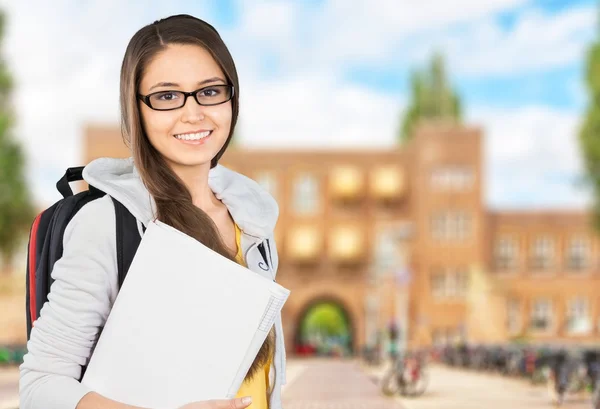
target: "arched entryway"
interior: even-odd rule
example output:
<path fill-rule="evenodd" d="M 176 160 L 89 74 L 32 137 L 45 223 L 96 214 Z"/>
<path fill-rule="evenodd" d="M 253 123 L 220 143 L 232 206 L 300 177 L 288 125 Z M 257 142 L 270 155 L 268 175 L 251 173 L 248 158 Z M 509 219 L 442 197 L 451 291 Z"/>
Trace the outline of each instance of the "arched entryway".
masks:
<path fill-rule="evenodd" d="M 299 315 L 296 330 L 294 346 L 295 355 L 302 356 L 341 357 L 350 356 L 354 353 L 355 345 L 354 326 L 351 318 L 343 304 L 338 300 L 331 298 L 320 298 L 308 303 Z"/>

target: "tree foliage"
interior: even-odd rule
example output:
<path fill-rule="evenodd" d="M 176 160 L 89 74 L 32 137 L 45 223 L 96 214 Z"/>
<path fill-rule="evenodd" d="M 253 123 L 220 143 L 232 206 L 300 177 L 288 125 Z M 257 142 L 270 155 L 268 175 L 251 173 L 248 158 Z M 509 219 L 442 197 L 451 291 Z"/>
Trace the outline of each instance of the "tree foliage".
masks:
<path fill-rule="evenodd" d="M 594 220 L 596 228 L 600 230 L 600 41 L 597 39 L 590 47 L 587 54 L 586 67 L 585 83 L 588 96 L 588 105 L 579 136 L 580 147 L 584 161 L 587 178 L 592 188 L 594 197 Z"/>
<path fill-rule="evenodd" d="M 403 117 L 400 132 L 400 138 L 401 142 L 405 142 L 411 138 L 415 127 L 417 123 L 423 120 L 451 120 L 459 122 L 462 120 L 462 110 L 460 98 L 456 92 L 452 89 L 447 75 L 443 56 L 440 54 L 435 54 L 431 60 L 429 66 L 422 70 L 415 71 L 411 76 L 411 97 L 409 105 Z"/>
<path fill-rule="evenodd" d="M 12 261 L 20 246 L 24 237 L 27 233 L 34 214 L 34 209 L 26 182 L 25 174 L 26 168 L 24 151 L 12 134 L 12 130 L 14 123 L 14 117 L 11 107 L 10 98 L 13 87 L 13 82 L 4 60 L 0 57 L 0 251 L 3 261 L 2 272 L 9 273 L 12 269 Z M 0 12 L 0 41 L 4 34 L 6 23 L 5 13 Z"/>

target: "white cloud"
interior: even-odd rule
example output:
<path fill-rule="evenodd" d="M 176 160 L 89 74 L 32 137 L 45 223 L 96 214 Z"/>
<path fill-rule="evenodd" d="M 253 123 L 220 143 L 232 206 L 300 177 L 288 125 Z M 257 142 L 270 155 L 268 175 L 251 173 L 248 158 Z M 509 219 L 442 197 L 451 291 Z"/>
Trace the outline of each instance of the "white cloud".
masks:
<path fill-rule="evenodd" d="M 275 53 L 285 72 L 296 73 L 331 71 L 338 72 L 352 63 L 382 65 L 390 64 L 412 66 L 419 55 L 410 49 L 415 39 L 431 38 L 431 33 L 443 31 L 445 37 L 449 27 L 461 23 L 476 21 L 501 11 L 510 10 L 525 4 L 528 0 L 457 0 L 452 2 L 397 0 L 328 0 L 320 8 L 300 7 L 298 3 L 275 0 L 258 0 L 252 3 L 241 1 L 237 2 L 242 10 L 241 23 L 234 30 L 224 33 L 238 51 L 250 53 L 257 50 L 265 50 Z M 255 54 L 253 58 L 261 58 Z M 243 46 L 236 45 L 243 42 Z"/>
<path fill-rule="evenodd" d="M 257 39 L 271 44 L 277 47 L 282 43 L 282 37 L 289 38 L 294 34 L 295 29 L 295 25 L 299 23 L 295 17 L 300 10 L 299 4 L 283 1 L 256 1 L 251 3 L 247 2 L 239 2 L 241 19 L 239 30 L 247 35 L 246 39 L 251 38 Z"/>
<path fill-rule="evenodd" d="M 240 117 L 242 144 L 254 147 L 298 147 L 337 148 L 343 147 L 380 148 L 394 145 L 394 135 L 397 129 L 401 102 L 393 98 L 385 96 L 364 88 L 336 84 L 326 78 L 306 78 L 300 77 L 279 81 L 246 84 L 242 98 L 242 113 Z"/>
<path fill-rule="evenodd" d="M 91 122 L 118 123 L 119 70 L 126 45 L 136 30 L 158 18 L 181 12 L 176 2 L 170 2 L 168 6 L 159 1 L 140 3 L 122 2 L 118 0 L 91 1 L 84 4 L 67 1 L 48 2 L 37 0 L 29 2 L 2 1 L 0 5 L 8 13 L 8 26 L 4 50 L 17 87 L 13 98 L 18 121 L 14 134 L 23 141 L 28 155 L 29 181 L 37 201 L 47 204 L 59 198 L 54 185 L 67 167 L 80 165 L 82 160 L 81 144 L 84 124 Z"/>
<path fill-rule="evenodd" d="M 406 37 L 420 32 L 441 29 L 456 23 L 476 20 L 500 11 L 513 9 L 525 3 L 527 0 L 492 0 L 488 1 L 466 0 L 459 0 L 448 2 L 434 0 L 414 1 L 385 0 L 376 2 L 368 0 L 359 0 L 350 2 L 343 0 L 329 0 L 321 18 L 317 18 L 315 26 L 319 29 L 320 50 L 323 56 L 330 55 L 335 59 L 342 59 L 346 61 L 361 61 L 365 58 L 377 58 L 386 60 L 391 56 L 402 59 L 402 50 L 397 48 Z"/>
<path fill-rule="evenodd" d="M 9 16 L 5 48 L 8 62 L 17 86 L 13 98 L 18 120 L 14 134 L 25 143 L 30 172 L 28 177 L 37 200 L 46 202 L 56 199 L 54 184 L 66 167 L 80 165 L 81 129 L 87 120 L 116 121 L 118 109 L 118 75 L 121 53 L 129 35 L 127 21 L 130 17 L 121 3 L 113 0 L 100 3 L 91 2 L 85 7 L 79 7 L 67 2 L 46 2 L 38 1 L 31 5 L 13 1 L 3 5 Z M 115 25 L 108 28 L 109 21 Z"/>
<path fill-rule="evenodd" d="M 388 2 L 378 3 L 379 7 L 370 7 L 361 1 L 354 3 L 331 1 L 323 14 L 316 17 L 309 48 L 296 44 L 290 44 L 288 55 L 284 60 L 297 58 L 298 52 L 311 57 L 317 68 L 326 67 L 342 68 L 347 64 L 357 64 L 372 67 L 396 67 L 400 70 L 412 68 L 428 59 L 434 51 L 441 50 L 447 55 L 453 74 L 465 76 L 507 76 L 564 66 L 580 61 L 596 31 L 597 14 L 595 5 L 579 6 L 554 14 L 530 7 L 517 14 L 514 26 L 507 30 L 496 18 L 497 12 L 512 10 L 525 5 L 525 1 L 463 2 L 437 2 L 434 8 L 428 1 L 420 1 L 418 5 L 392 2 L 394 6 L 386 6 Z"/>
<path fill-rule="evenodd" d="M 550 15 L 536 11 L 530 11 L 520 15 L 514 28 L 509 31 L 503 30 L 497 23 L 489 19 L 469 25 L 467 29 L 446 37 L 440 41 L 449 56 L 450 62 L 455 72 L 464 75 L 490 76 L 518 74 L 538 69 L 548 70 L 553 67 L 560 67 L 581 60 L 595 32 L 596 24 L 595 5 L 571 9 L 557 15 Z"/>
<path fill-rule="evenodd" d="M 583 39 L 593 20 L 580 9 L 568 11 L 555 18 L 532 12 L 520 17 L 513 31 L 505 33 L 489 18 L 493 13 L 522 5 L 525 0 L 458 0 L 451 3 L 428 0 L 419 3 L 383 1 L 379 2 L 330 0 L 315 14 L 295 3 L 277 1 L 241 2 L 242 22 L 232 30 L 220 30 L 235 58 L 242 82 L 241 141 L 245 146 L 260 147 L 379 148 L 393 145 L 405 96 L 393 97 L 368 88 L 347 84 L 340 80 L 340 70 L 347 61 L 377 63 L 393 57 L 395 61 L 410 67 L 437 43 L 447 44 L 453 69 L 469 75 L 485 73 L 506 74 L 524 69 L 535 69 L 562 64 L 581 58 Z M 141 3 L 112 1 L 78 3 L 70 2 L 5 2 L 10 24 L 5 50 L 18 84 L 15 99 L 19 122 L 15 133 L 25 142 L 31 165 L 30 179 L 37 199 L 46 203 L 57 198 L 53 184 L 65 167 L 78 164 L 83 126 L 89 121 L 115 123 L 118 119 L 118 78 L 122 55 L 131 35 L 143 25 L 170 14 L 185 12 L 198 15 L 198 10 L 209 8 L 156 1 Z M 484 125 L 489 140 L 487 168 L 488 202 L 497 206 L 550 204 L 576 206 L 586 203 L 587 197 L 567 182 L 577 177 L 580 168 L 575 141 L 576 115 L 537 107 L 522 110 L 473 109 L 469 123 Z M 271 53 L 282 67 L 279 75 L 267 77 L 263 74 L 266 53 Z M 462 31 L 452 31 L 457 23 L 467 24 Z M 403 44 L 414 36 L 420 41 Z M 534 27 L 543 27 L 544 36 Z"/>
<path fill-rule="evenodd" d="M 521 109 L 495 109 L 477 108 L 470 111 L 468 119 L 470 123 L 483 125 L 486 140 L 485 147 L 486 198 L 491 208 L 545 208 L 583 208 L 591 204 L 591 196 L 586 187 L 581 185 L 583 170 L 577 139 L 581 119 L 579 115 L 545 107 L 530 107 Z"/>

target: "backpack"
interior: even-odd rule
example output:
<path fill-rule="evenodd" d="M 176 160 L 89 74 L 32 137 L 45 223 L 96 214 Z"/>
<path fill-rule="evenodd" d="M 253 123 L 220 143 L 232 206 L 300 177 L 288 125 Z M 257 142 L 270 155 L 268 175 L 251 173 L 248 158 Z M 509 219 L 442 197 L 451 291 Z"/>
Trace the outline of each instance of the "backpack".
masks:
<path fill-rule="evenodd" d="M 30 231 L 27 256 L 26 287 L 27 340 L 29 340 L 32 327 L 48 297 L 53 280 L 51 274 L 55 262 L 61 258 L 63 253 L 63 239 L 66 226 L 75 215 L 84 205 L 105 195 L 102 191 L 90 185 L 88 190 L 83 191 L 74 195 L 68 183 L 83 180 L 82 173 L 84 167 L 68 168 L 64 176 L 57 182 L 56 187 L 63 197 L 52 206 L 39 214 L 34 220 Z M 116 244 L 119 288 L 123 282 L 141 239 L 137 226 L 136 218 L 118 201 L 113 198 L 116 218 Z"/>
<path fill-rule="evenodd" d="M 53 280 L 51 275 L 54 263 L 62 257 L 63 251 L 63 239 L 66 226 L 75 215 L 85 204 L 102 197 L 106 194 L 90 184 L 89 189 L 74 195 L 68 183 L 83 180 L 82 174 L 84 167 L 68 168 L 64 176 L 57 182 L 56 187 L 63 197 L 52 206 L 42 212 L 35 218 L 30 231 L 27 257 L 26 290 L 27 341 L 29 340 L 32 327 L 48 297 Z M 120 288 L 129 269 L 141 240 L 136 219 L 123 204 L 112 198 L 115 207 L 116 223 L 116 248 L 118 272 L 118 284 Z M 261 269 L 268 271 L 272 265 L 267 258 L 264 242 L 257 245 L 264 263 L 258 264 Z M 270 244 L 267 238 L 266 243 L 270 251 Z"/>

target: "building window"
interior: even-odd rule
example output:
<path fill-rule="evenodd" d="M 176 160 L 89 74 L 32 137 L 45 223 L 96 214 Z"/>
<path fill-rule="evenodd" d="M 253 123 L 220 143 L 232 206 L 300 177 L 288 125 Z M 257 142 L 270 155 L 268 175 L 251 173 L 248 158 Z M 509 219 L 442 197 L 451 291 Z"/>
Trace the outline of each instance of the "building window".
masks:
<path fill-rule="evenodd" d="M 406 187 L 405 174 L 401 168 L 395 165 L 381 165 L 371 170 L 370 183 L 370 192 L 377 201 L 384 202 L 392 202 L 401 199 Z"/>
<path fill-rule="evenodd" d="M 444 298 L 446 293 L 445 284 L 445 273 L 434 273 L 431 277 L 431 285 L 432 295 L 434 299 L 440 299 Z"/>
<path fill-rule="evenodd" d="M 277 193 L 277 180 L 275 175 L 271 172 L 261 172 L 257 174 L 255 179 L 258 184 L 264 189 L 272 195 L 270 196 L 276 197 Z"/>
<path fill-rule="evenodd" d="M 554 256 L 555 249 L 554 242 L 555 241 L 548 237 L 540 237 L 534 240 L 532 248 L 532 255 L 531 266 L 533 270 L 540 271 L 549 271 L 552 267 Z"/>
<path fill-rule="evenodd" d="M 364 176 L 362 171 L 357 167 L 349 165 L 344 166 L 340 165 L 333 168 L 329 175 L 329 190 L 332 199 L 344 204 L 355 202 L 359 199 L 364 196 Z"/>
<path fill-rule="evenodd" d="M 468 290 L 468 275 L 466 271 L 462 269 L 441 268 L 436 270 L 431 276 L 431 285 L 432 297 L 437 300 L 452 300 L 463 299 L 467 296 Z"/>
<path fill-rule="evenodd" d="M 518 254 L 518 246 L 516 240 L 507 237 L 503 237 L 496 241 L 494 252 L 495 250 L 495 262 L 496 270 L 501 271 L 511 271 L 515 270 L 517 266 Z"/>
<path fill-rule="evenodd" d="M 432 236 L 435 240 L 444 241 L 464 241 L 470 238 L 471 232 L 471 219 L 468 213 L 463 211 L 443 211 L 432 216 L 431 225 L 431 230 Z"/>
<path fill-rule="evenodd" d="M 521 312 L 521 303 L 516 299 L 512 298 L 507 300 L 507 328 L 510 335 L 516 335 L 522 332 Z"/>
<path fill-rule="evenodd" d="M 376 233 L 374 245 L 375 269 L 377 275 L 382 277 L 385 275 L 390 275 L 398 263 L 397 252 L 397 244 L 391 231 L 385 230 L 381 230 Z"/>
<path fill-rule="evenodd" d="M 588 334 L 592 329 L 592 324 L 590 318 L 590 314 L 589 301 L 583 297 L 577 297 L 570 300 L 567 305 L 567 320 L 566 324 L 567 330 L 570 334 Z"/>
<path fill-rule="evenodd" d="M 463 270 L 454 271 L 456 294 L 456 296 L 460 298 L 466 298 L 468 291 L 468 286 L 469 282 L 468 277 L 468 273 Z"/>
<path fill-rule="evenodd" d="M 587 269 L 589 265 L 591 249 L 591 244 L 589 240 L 581 237 L 577 237 L 571 239 L 568 246 L 567 255 L 567 265 L 569 271 L 581 271 Z"/>
<path fill-rule="evenodd" d="M 533 302 L 531 314 L 531 321 L 530 323 L 531 329 L 539 331 L 546 332 L 550 330 L 552 325 L 553 314 L 552 309 L 552 304 L 550 300 L 543 298 L 542 299 L 538 299 Z"/>
<path fill-rule="evenodd" d="M 293 202 L 294 210 L 297 214 L 306 215 L 310 215 L 314 214 L 318 211 L 320 198 L 319 185 L 317 178 L 312 175 L 305 174 L 297 177 L 293 186 Z"/>
<path fill-rule="evenodd" d="M 447 166 L 443 167 L 437 168 L 431 172 L 431 185 L 434 190 L 447 191 L 465 191 L 471 189 L 473 186 L 475 178 L 472 168 L 465 166 Z"/>

